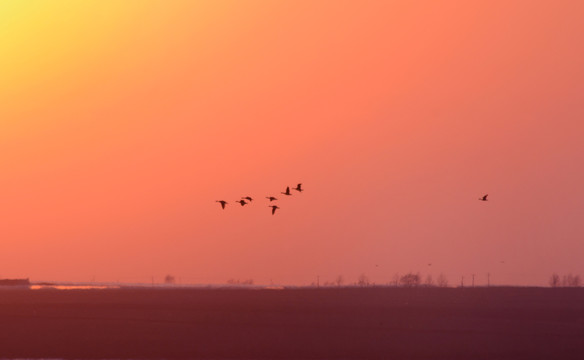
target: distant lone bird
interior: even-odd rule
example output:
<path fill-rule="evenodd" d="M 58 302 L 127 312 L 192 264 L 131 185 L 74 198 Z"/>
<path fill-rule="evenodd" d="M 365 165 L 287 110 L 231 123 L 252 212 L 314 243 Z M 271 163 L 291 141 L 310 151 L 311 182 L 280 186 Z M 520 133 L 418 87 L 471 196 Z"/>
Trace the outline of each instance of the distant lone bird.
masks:
<path fill-rule="evenodd" d="M 290 192 L 290 188 L 289 186 L 287 187 L 285 192 L 282 192 L 280 193 L 288 196 L 292 195 Z"/>
<path fill-rule="evenodd" d="M 266 198 L 270 200 L 270 202 L 275 200 L 279 200 L 275 197 L 271 196 L 267 197 Z"/>
<path fill-rule="evenodd" d="M 219 202 L 221 205 L 222 209 L 225 209 L 225 207 L 227 203 L 226 201 L 222 200 L 218 200 L 215 202 Z"/>
<path fill-rule="evenodd" d="M 478 199 L 481 201 L 489 201 L 487 200 L 488 194 L 486 194 L 482 197 Z"/>
<path fill-rule="evenodd" d="M 242 199 L 248 200 L 250 202 L 254 201 L 252 200 L 254 199 L 249 196 L 245 196 L 247 197 L 242 197 Z"/>
<path fill-rule="evenodd" d="M 239 201 L 235 201 L 241 204 L 241 206 L 243 206 L 247 204 L 248 203 L 244 200 L 237 200 Z"/>
<path fill-rule="evenodd" d="M 274 215 L 277 208 L 278 209 L 280 208 L 276 205 L 268 205 L 270 206 L 267 206 L 272 208 L 272 215 Z"/>
<path fill-rule="evenodd" d="M 305 190 L 301 188 L 301 185 L 303 184 L 299 183 L 296 188 L 293 189 L 300 192 L 304 191 Z"/>

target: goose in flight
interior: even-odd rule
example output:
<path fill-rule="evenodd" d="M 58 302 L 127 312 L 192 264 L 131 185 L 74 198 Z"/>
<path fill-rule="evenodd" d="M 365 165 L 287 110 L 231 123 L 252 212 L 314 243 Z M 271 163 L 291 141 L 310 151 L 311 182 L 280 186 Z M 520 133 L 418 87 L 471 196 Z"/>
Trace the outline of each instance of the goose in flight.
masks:
<path fill-rule="evenodd" d="M 248 203 L 244 200 L 239 200 L 235 202 L 242 204 L 240 205 L 243 206 L 247 204 Z"/>
<path fill-rule="evenodd" d="M 278 209 L 280 208 L 276 205 L 268 205 L 270 206 L 267 206 L 272 208 L 272 215 L 274 215 L 277 208 Z"/>
<path fill-rule="evenodd" d="M 282 192 L 280 193 L 288 196 L 292 195 L 290 192 L 290 188 L 289 186 L 287 187 L 285 192 Z"/>
<path fill-rule="evenodd" d="M 225 207 L 227 203 L 227 201 L 222 200 L 218 200 L 215 202 L 219 202 L 221 205 L 222 209 L 225 209 Z"/>
<path fill-rule="evenodd" d="M 299 183 L 296 188 L 293 189 L 299 192 L 301 192 L 305 190 L 301 188 L 301 185 L 303 184 Z"/>
<path fill-rule="evenodd" d="M 487 200 L 488 194 L 486 194 L 482 197 L 478 199 L 481 201 L 489 201 Z"/>
<path fill-rule="evenodd" d="M 269 199 L 270 202 L 275 200 L 279 200 L 277 198 L 272 196 L 269 196 L 265 198 Z"/>
<path fill-rule="evenodd" d="M 253 200 L 254 199 L 249 196 L 245 196 L 247 197 L 242 197 L 242 199 L 247 200 L 251 203 Z"/>

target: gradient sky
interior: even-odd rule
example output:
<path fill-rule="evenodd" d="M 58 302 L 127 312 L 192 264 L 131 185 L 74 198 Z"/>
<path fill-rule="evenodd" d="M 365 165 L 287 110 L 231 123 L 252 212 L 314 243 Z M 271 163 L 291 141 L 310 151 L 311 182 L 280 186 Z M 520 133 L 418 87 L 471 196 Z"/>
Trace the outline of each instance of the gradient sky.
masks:
<path fill-rule="evenodd" d="M 331 281 L 341 274 L 350 283 L 363 273 L 376 283 L 387 283 L 397 273 L 445 274 L 453 285 L 476 274 L 476 284 L 484 284 L 488 272 L 494 284 L 546 285 L 551 272 L 584 274 L 584 3 L 580 1 L 158 1 L 141 0 L 31 1 L 3 0 L 0 9 L 0 277 L 29 277 L 34 280 L 150 282 L 171 273 L 183 283 L 224 283 L 228 278 L 254 279 L 256 283 L 303 284 Z M 279 201 L 280 210 L 272 217 L 265 197 L 301 181 L 307 191 Z M 258 198 L 250 207 L 230 205 L 223 212 L 215 200 L 233 201 L 246 194 Z M 485 192 L 491 195 L 486 203 L 477 201 Z"/>

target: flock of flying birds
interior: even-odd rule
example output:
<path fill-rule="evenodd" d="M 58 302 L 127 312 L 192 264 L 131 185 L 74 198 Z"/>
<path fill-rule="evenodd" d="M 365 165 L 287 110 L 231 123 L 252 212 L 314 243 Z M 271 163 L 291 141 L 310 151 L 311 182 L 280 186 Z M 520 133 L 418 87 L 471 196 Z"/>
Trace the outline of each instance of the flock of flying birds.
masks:
<path fill-rule="evenodd" d="M 241 206 L 245 206 L 253 201 L 253 198 L 249 196 L 245 196 L 240 199 L 235 201 L 235 202 L 240 204 Z M 280 193 L 286 196 L 290 196 L 292 195 L 291 191 L 290 186 L 287 186 L 285 191 Z M 281 209 L 276 205 L 268 205 L 268 207 L 272 208 L 271 212 L 273 216 L 277 209 Z M 215 200 L 221 205 L 223 210 L 228 203 L 228 202 L 224 200 Z M 300 182 L 295 189 L 294 187 L 293 190 L 300 192 L 304 191 Z M 278 200 L 275 196 L 265 196 L 270 202 Z"/>
<path fill-rule="evenodd" d="M 241 206 L 245 206 L 253 201 L 253 198 L 249 196 L 245 196 L 240 199 L 235 201 L 235 202 L 240 204 Z M 291 190 L 289 186 L 287 186 L 285 191 L 280 193 L 287 196 L 291 196 L 293 194 L 289 191 Z M 223 210 L 228 203 L 228 202 L 224 200 L 215 200 L 221 205 Z M 277 209 L 281 209 L 276 205 L 267 205 L 272 208 L 271 212 L 273 216 Z M 296 188 L 292 189 L 301 192 L 305 190 L 302 187 L 302 183 L 298 183 Z M 265 196 L 270 202 L 278 200 L 275 196 Z M 488 193 L 479 198 L 480 201 L 487 201 Z"/>

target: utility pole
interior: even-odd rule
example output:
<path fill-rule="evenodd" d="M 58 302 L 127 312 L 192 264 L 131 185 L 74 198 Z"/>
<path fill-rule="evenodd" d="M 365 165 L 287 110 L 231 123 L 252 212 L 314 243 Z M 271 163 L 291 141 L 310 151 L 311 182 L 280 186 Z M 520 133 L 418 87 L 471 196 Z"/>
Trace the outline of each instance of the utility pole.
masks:
<path fill-rule="evenodd" d="M 475 284 L 474 286 L 475 283 L 474 282 L 475 274 L 472 274 L 472 286 L 474 289 Z"/>
<path fill-rule="evenodd" d="M 490 273 L 488 273 L 487 276 L 487 287 L 490 287 Z"/>
<path fill-rule="evenodd" d="M 461 287 L 464 287 L 464 276 L 462 276 L 461 281 Z"/>

